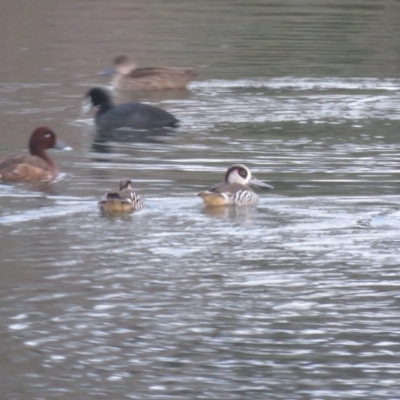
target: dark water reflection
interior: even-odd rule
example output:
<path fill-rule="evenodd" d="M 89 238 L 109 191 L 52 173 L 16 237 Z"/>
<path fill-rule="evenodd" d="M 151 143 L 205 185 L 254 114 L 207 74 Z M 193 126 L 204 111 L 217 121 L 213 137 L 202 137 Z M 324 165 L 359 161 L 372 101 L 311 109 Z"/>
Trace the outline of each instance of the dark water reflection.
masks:
<path fill-rule="evenodd" d="M 144 144 L 150 144 L 148 145 L 156 144 L 160 145 L 162 144 L 167 145 L 160 138 L 175 134 L 174 133 L 175 129 L 160 129 L 151 131 L 149 130 L 118 129 L 108 130 L 100 129 L 96 129 L 96 133 L 93 140 L 92 147 L 93 151 L 101 153 L 112 153 L 112 143 Z"/>
<path fill-rule="evenodd" d="M 118 399 L 394 399 L 399 396 L 399 350 L 399 199 L 400 7 L 397 1 L 322 2 L 278 2 L 96 1 L 45 2 L 3 2 L 0 6 L 2 64 L 0 68 L 1 156 L 25 147 L 30 132 L 38 125 L 50 125 L 75 152 L 51 152 L 64 174 L 53 186 L 2 185 L 0 193 L 0 271 L 1 321 L 0 388 L 5 399 Z M 114 94 L 117 102 L 138 100 L 165 108 L 183 121 L 181 127 L 169 133 L 119 132 L 96 134 L 92 118 L 80 115 L 80 100 L 90 87 L 109 84 L 99 73 L 119 53 L 132 55 L 143 65 L 194 66 L 201 75 L 185 92 Z M 261 192 L 258 210 L 204 209 L 195 193 L 221 180 L 228 165 L 239 161 L 247 164 L 257 177 L 274 185 L 274 192 Z M 122 218 L 103 218 L 95 206 L 101 195 L 116 186 L 121 177 L 129 177 L 146 200 L 147 209 Z"/>

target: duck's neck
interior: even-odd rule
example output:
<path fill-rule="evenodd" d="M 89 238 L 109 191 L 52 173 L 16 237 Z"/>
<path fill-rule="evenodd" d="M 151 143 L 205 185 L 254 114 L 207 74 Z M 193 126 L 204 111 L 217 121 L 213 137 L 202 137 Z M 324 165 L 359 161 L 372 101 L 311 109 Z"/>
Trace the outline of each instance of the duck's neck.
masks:
<path fill-rule="evenodd" d="M 30 147 L 30 151 L 31 155 L 39 157 L 43 159 L 52 169 L 56 169 L 56 166 L 54 162 L 48 155 L 45 149 L 41 148 L 34 147 Z"/>

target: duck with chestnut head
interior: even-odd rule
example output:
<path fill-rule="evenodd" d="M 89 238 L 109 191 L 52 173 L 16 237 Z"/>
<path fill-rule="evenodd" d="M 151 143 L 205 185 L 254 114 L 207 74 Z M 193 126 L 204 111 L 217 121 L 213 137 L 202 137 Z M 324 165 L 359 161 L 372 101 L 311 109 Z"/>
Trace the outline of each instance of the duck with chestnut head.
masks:
<path fill-rule="evenodd" d="M 48 181 L 56 178 L 59 172 L 57 166 L 47 153 L 47 150 L 53 148 L 64 150 L 71 150 L 71 148 L 56 138 L 56 134 L 48 127 L 43 126 L 35 129 L 31 134 L 28 145 L 29 154 L 14 154 L 0 160 L 0 181 L 5 182 L 40 181 Z"/>

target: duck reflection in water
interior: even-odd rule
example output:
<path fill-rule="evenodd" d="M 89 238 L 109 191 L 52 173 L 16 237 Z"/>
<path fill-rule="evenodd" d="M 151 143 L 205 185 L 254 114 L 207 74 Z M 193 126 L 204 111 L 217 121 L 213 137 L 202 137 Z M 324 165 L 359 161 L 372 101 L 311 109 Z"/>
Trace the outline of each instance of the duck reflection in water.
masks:
<path fill-rule="evenodd" d="M 248 222 L 252 220 L 257 213 L 257 209 L 254 207 L 238 207 L 224 206 L 222 207 L 204 207 L 202 211 L 203 214 L 213 217 L 216 217 L 229 220 L 234 220 L 237 222 Z"/>
<path fill-rule="evenodd" d="M 163 137 L 167 137 L 173 135 L 172 131 L 165 129 L 159 129 L 151 131 L 147 130 L 137 130 L 126 128 L 120 129 L 97 129 L 92 145 L 92 151 L 99 153 L 113 153 L 113 143 L 127 143 L 150 144 L 167 145 L 168 143 L 160 139 Z"/>

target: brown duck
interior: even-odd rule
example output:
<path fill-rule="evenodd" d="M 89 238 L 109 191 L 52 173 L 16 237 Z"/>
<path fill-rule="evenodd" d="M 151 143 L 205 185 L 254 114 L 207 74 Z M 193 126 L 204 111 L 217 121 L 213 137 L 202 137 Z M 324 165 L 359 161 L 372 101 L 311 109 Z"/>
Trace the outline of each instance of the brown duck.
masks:
<path fill-rule="evenodd" d="M 63 150 L 71 150 L 71 148 L 59 140 L 57 138 L 55 133 L 47 127 L 38 127 L 32 133 L 28 144 L 29 154 L 14 154 L 0 160 L 0 181 L 7 182 L 37 181 L 50 180 L 54 179 L 59 173 L 57 166 L 47 153 L 46 149 L 55 148 Z"/>
<path fill-rule="evenodd" d="M 114 74 L 112 81 L 114 88 L 119 90 L 140 91 L 174 89 L 184 89 L 197 75 L 194 69 L 190 68 L 168 67 L 145 67 L 137 68 L 137 64 L 124 55 L 121 55 L 115 58 L 113 68 L 104 72 L 104 75 Z"/>

